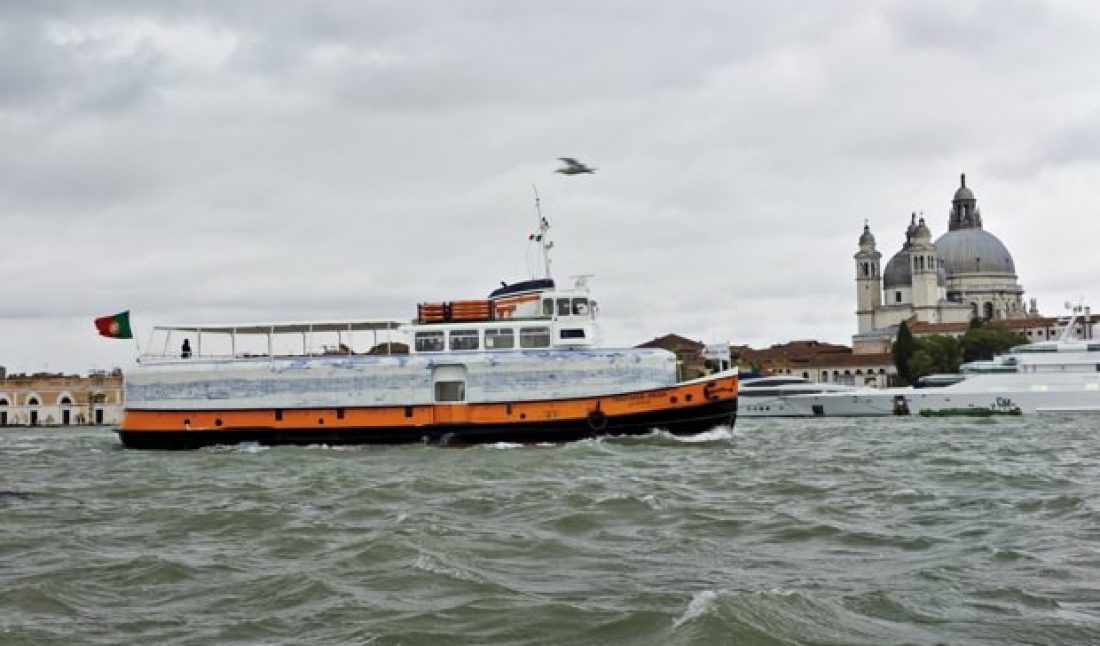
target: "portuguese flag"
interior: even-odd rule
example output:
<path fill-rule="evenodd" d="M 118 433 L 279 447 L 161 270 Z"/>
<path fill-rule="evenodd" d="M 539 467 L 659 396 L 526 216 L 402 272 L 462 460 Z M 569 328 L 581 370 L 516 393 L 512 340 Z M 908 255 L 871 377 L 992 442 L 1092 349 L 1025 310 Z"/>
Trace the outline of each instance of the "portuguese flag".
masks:
<path fill-rule="evenodd" d="M 132 339 L 133 335 L 131 330 L 129 316 L 129 310 L 111 316 L 107 316 L 96 318 L 94 322 L 96 328 L 99 334 L 105 337 L 124 339 Z"/>

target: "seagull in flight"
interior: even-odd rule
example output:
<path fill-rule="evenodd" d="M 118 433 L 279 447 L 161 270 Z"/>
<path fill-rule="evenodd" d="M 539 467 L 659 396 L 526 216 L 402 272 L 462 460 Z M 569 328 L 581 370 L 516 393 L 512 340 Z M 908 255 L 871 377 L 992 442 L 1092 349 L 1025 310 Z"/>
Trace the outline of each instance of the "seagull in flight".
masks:
<path fill-rule="evenodd" d="M 597 169 L 589 167 L 573 158 L 563 157 L 558 159 L 563 162 L 564 166 L 556 170 L 555 172 L 567 175 L 586 174 L 593 174 Z"/>

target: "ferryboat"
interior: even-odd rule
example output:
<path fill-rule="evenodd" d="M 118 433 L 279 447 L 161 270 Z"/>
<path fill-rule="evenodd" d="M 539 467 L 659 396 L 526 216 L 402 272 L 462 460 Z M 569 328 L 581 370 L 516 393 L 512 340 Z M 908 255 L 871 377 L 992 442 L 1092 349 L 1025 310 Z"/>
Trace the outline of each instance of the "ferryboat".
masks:
<path fill-rule="evenodd" d="M 544 275 L 496 288 L 484 299 L 419 304 L 414 320 L 379 319 L 224 325 L 158 325 L 134 367 L 125 373 L 125 411 L 118 433 L 124 447 L 181 450 L 238 443 L 313 445 L 420 443 L 455 445 L 489 442 L 559 442 L 604 435 L 644 434 L 660 428 L 681 436 L 735 423 L 738 400 L 738 377 L 736 368 L 685 381 L 679 380 L 676 355 L 663 349 L 606 347 L 600 344 L 598 303 L 591 296 L 588 276 L 575 277 L 570 286 L 560 287 L 550 274 L 548 222 L 537 209 L 538 231 L 530 236 L 541 252 Z"/>

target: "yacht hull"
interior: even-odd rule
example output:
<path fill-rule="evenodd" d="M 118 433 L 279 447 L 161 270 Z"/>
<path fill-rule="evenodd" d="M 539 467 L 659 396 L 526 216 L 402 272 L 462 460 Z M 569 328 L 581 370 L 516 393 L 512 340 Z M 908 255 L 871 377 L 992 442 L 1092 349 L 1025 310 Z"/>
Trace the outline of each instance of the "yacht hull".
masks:
<path fill-rule="evenodd" d="M 1009 386 L 1001 379 L 985 379 L 981 377 L 973 377 L 955 386 L 917 389 L 902 388 L 846 394 L 820 395 L 803 395 L 790 398 L 788 402 L 800 415 L 814 417 L 858 417 L 908 415 L 936 415 L 944 412 L 973 411 L 993 411 L 1017 409 L 1023 414 L 1092 412 L 1100 410 L 1100 383 L 1090 382 L 1075 384 L 1049 379 L 1039 383 Z"/>

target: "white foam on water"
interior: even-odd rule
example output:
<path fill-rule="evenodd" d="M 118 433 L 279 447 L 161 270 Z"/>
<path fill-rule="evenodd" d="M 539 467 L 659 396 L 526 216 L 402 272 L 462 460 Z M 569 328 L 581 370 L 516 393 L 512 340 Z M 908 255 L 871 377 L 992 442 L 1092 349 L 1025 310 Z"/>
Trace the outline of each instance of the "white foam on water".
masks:
<path fill-rule="evenodd" d="M 46 446 L 34 444 L 11 444 L 0 448 L 4 453 L 14 455 L 31 455 L 40 453 L 46 450 Z"/>
<path fill-rule="evenodd" d="M 673 622 L 673 628 L 677 628 L 686 623 L 693 620 L 707 612 L 709 608 L 713 606 L 718 597 L 717 591 L 707 589 L 695 594 L 689 603 L 687 608 L 683 614 Z"/>
<path fill-rule="evenodd" d="M 317 444 L 312 444 L 302 447 L 308 450 L 340 451 L 359 451 L 364 449 L 361 445 L 345 445 L 343 444 L 333 445 L 322 443 Z"/>
<path fill-rule="evenodd" d="M 228 444 L 217 444 L 204 447 L 198 450 L 214 453 L 233 453 L 256 454 L 268 451 L 271 447 L 266 446 L 253 442 L 244 442 L 246 443 Z"/>
<path fill-rule="evenodd" d="M 498 449 L 511 449 L 522 448 L 525 446 L 520 443 L 509 442 L 505 442 L 496 442 L 488 445 L 489 448 Z"/>
<path fill-rule="evenodd" d="M 678 441 L 686 443 L 697 443 L 721 441 L 728 441 L 733 439 L 733 433 L 731 428 L 726 426 L 719 426 L 710 430 L 690 436 L 672 436 Z"/>
<path fill-rule="evenodd" d="M 440 558 L 424 553 L 420 553 L 412 568 L 428 573 L 440 575 L 463 581 L 478 582 L 482 581 L 481 577 L 456 566 L 444 563 Z"/>

